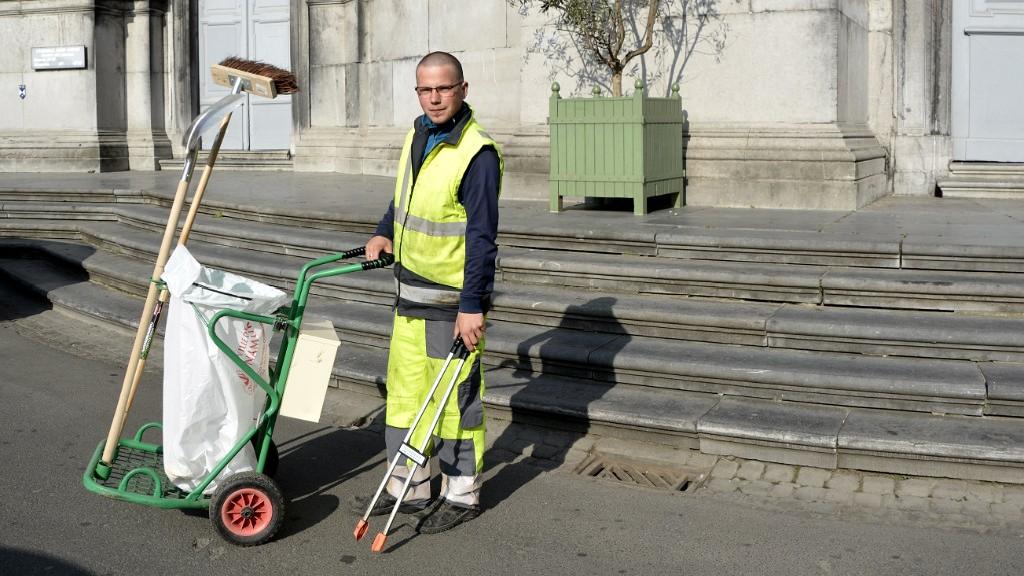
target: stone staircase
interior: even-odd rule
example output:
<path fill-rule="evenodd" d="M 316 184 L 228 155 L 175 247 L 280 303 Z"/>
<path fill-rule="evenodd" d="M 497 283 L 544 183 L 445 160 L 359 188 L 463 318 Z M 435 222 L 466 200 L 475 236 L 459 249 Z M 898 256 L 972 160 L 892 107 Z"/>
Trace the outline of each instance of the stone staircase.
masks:
<path fill-rule="evenodd" d="M 964 162 L 955 161 L 950 163 L 948 176 L 936 182 L 940 196 L 954 198 L 1024 198 L 1024 164 L 1014 163 Z"/>
<path fill-rule="evenodd" d="M 241 151 L 225 150 L 218 154 L 216 166 L 224 170 L 284 171 L 290 171 L 294 168 L 291 153 L 287 150 L 251 151 Z M 182 171 L 184 164 L 184 158 L 158 159 L 159 170 Z M 201 171 L 207 160 L 209 154 L 205 151 L 200 151 L 197 165 Z"/>
<path fill-rule="evenodd" d="M 1021 246 L 913 241 L 890 222 L 877 234 L 734 228 L 689 226 L 654 216 L 640 226 L 621 227 L 629 215 L 578 211 L 543 217 L 515 204 L 503 211 L 496 292 L 488 330 L 485 402 L 493 415 L 555 427 L 583 427 L 593 434 L 630 437 L 720 454 L 795 464 L 1024 483 L 1024 341 L 1024 250 Z M 167 194 L 124 191 L 0 192 L 0 278 L 63 308 L 128 327 L 136 323 L 169 206 Z M 291 292 L 296 272 L 309 258 L 361 245 L 375 225 L 378 210 L 357 208 L 343 215 L 262 210 L 239 199 L 207 201 L 188 247 L 207 266 L 233 271 Z M 314 289 L 308 312 L 332 319 L 342 342 L 332 384 L 347 393 L 379 399 L 383 388 L 394 282 L 388 269 L 329 278 Z"/>

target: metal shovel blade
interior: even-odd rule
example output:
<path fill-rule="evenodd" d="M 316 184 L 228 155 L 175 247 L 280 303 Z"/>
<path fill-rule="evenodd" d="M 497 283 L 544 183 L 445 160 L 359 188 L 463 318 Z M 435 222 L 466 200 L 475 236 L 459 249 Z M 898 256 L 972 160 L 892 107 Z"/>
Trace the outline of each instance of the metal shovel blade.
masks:
<path fill-rule="evenodd" d="M 234 111 L 244 100 L 245 94 L 229 94 L 208 108 L 193 120 L 182 142 L 189 153 L 197 149 L 200 136 L 209 130 L 219 125 L 223 118 Z"/>

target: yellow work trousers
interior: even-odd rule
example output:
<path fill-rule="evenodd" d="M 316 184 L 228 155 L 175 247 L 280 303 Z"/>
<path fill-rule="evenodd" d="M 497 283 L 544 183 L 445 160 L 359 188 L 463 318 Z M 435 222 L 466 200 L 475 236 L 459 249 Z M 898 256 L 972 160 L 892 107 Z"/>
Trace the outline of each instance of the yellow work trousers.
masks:
<path fill-rule="evenodd" d="M 396 315 L 391 339 L 387 375 L 386 421 L 389 458 L 397 451 L 402 435 L 395 432 L 407 431 L 416 415 L 427 400 L 427 395 L 451 349 L 453 341 L 454 321 L 435 321 Z M 484 387 L 480 358 L 484 345 L 482 339 L 463 365 L 458 377 L 458 385 L 445 404 L 443 414 L 433 435 L 439 442 L 438 454 L 442 474 L 453 477 L 477 476 L 482 470 L 485 445 L 485 421 L 481 399 Z M 458 364 L 456 356 L 450 364 L 409 442 L 412 447 L 419 449 L 427 436 L 429 427 Z M 427 455 L 434 452 L 428 446 Z"/>

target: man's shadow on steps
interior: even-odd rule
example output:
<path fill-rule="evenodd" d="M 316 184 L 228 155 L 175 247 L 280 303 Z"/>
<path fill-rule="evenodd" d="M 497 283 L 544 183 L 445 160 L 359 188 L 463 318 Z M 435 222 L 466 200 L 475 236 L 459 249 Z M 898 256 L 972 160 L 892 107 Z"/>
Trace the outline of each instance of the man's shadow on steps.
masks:
<path fill-rule="evenodd" d="M 615 297 L 602 296 L 581 304 L 569 305 L 557 326 L 528 338 L 517 345 L 516 358 L 506 360 L 495 370 L 514 369 L 512 384 L 500 383 L 497 388 L 487 382 L 488 389 L 494 391 L 504 386 L 514 390 L 509 400 L 510 422 L 506 429 L 494 442 L 485 457 L 485 473 L 500 467 L 494 475 L 486 480 L 481 495 L 485 509 L 493 508 L 545 471 L 565 465 L 569 451 L 591 431 L 590 415 L 594 402 L 600 400 L 616 383 L 614 359 L 632 338 L 614 315 Z M 533 458 L 520 458 L 525 454 Z"/>

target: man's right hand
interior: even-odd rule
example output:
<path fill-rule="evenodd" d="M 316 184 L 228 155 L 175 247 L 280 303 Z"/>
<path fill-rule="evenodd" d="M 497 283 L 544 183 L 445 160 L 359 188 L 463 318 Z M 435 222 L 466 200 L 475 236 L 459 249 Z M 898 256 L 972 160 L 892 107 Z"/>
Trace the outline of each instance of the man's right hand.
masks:
<path fill-rule="evenodd" d="M 375 260 L 379 258 L 382 252 L 393 253 L 393 245 L 391 239 L 384 236 L 377 235 L 370 238 L 365 247 L 365 256 L 367 260 Z"/>

